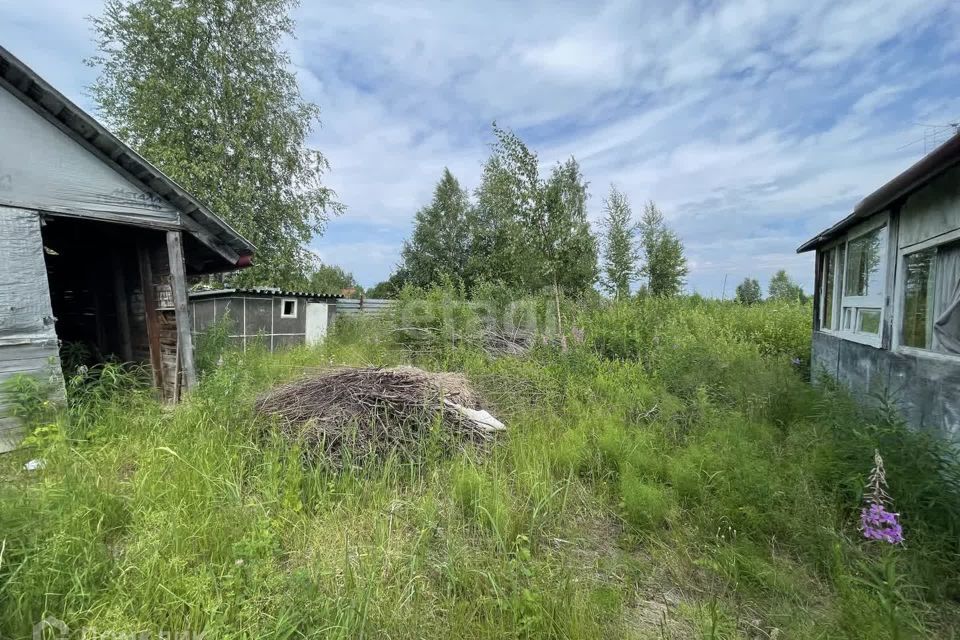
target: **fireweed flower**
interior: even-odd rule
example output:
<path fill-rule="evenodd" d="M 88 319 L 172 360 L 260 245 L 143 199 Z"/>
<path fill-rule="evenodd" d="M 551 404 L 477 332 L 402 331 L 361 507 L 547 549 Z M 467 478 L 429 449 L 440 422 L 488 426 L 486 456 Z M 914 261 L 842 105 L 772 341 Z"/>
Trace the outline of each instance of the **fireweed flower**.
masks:
<path fill-rule="evenodd" d="M 898 521 L 898 514 L 887 510 L 891 500 L 886 491 L 885 472 L 882 459 L 878 451 L 875 451 L 874 464 L 866 489 L 865 501 L 866 505 L 861 512 L 861 518 L 860 529 L 866 539 L 880 541 L 892 544 L 901 544 L 904 540 L 902 527 Z"/>

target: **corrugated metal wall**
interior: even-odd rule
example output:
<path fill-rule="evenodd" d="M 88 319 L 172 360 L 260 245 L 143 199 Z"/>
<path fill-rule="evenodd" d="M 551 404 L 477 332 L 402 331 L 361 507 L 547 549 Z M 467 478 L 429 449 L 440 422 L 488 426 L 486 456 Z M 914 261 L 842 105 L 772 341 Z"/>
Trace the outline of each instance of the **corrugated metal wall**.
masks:
<path fill-rule="evenodd" d="M 354 315 L 362 313 L 381 313 L 388 309 L 396 301 L 387 299 L 338 299 L 336 305 L 337 313 L 347 315 Z"/>

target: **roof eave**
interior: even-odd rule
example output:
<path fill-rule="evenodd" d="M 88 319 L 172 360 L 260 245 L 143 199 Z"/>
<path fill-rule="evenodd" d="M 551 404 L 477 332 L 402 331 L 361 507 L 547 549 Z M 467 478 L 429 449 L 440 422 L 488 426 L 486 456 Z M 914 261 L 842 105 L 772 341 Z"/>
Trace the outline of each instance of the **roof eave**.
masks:
<path fill-rule="evenodd" d="M 7 82 L 18 93 L 21 100 L 28 101 L 41 115 L 67 129 L 82 143 L 98 151 L 101 155 L 146 188 L 168 201 L 190 221 L 184 223 L 184 228 L 236 269 L 250 265 L 256 247 L 227 223 L 195 199 L 180 185 L 120 140 L 105 127 L 66 97 L 5 48 L 0 45 L 0 60 L 19 75 L 18 82 Z"/>
<path fill-rule="evenodd" d="M 797 254 L 809 251 L 828 241 L 857 222 L 880 212 L 919 189 L 947 170 L 960 163 L 960 131 L 943 144 L 863 199 L 857 204 L 852 213 L 836 224 L 804 243 L 797 250 Z"/>
<path fill-rule="evenodd" d="M 303 297 L 310 298 L 343 299 L 346 297 L 342 294 L 338 294 L 315 292 L 280 290 L 276 290 L 263 288 L 236 288 L 216 289 L 189 292 L 189 296 L 193 298 L 207 298 L 233 296 L 253 296 L 276 297 Z"/>

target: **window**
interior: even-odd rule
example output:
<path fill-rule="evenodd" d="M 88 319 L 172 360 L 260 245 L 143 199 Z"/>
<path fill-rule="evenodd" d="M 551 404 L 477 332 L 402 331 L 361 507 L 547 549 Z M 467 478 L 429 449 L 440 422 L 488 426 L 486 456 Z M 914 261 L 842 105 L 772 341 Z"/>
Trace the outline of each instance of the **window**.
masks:
<path fill-rule="evenodd" d="M 281 318 L 297 318 L 297 299 L 283 299 L 281 302 Z"/>
<path fill-rule="evenodd" d="M 880 227 L 850 241 L 847 246 L 847 262 L 844 283 L 844 297 L 853 296 L 861 297 L 879 295 L 883 294 L 884 279 L 882 271 L 886 249 L 886 238 L 885 227 Z"/>
<path fill-rule="evenodd" d="M 917 251 L 904 256 L 904 280 L 903 313 L 901 323 L 901 345 L 950 354 L 960 354 L 960 243 L 954 242 Z"/>
<path fill-rule="evenodd" d="M 822 314 L 821 327 L 825 329 L 832 329 L 834 325 L 833 321 L 835 288 L 836 250 L 830 250 L 824 254 L 823 259 L 822 271 L 823 283 L 823 291 L 821 303 Z"/>
<path fill-rule="evenodd" d="M 886 278 L 887 228 L 885 224 L 875 225 L 870 229 L 850 237 L 823 253 L 821 297 L 820 306 L 821 312 L 820 329 L 849 334 L 862 341 L 874 343 L 879 340 L 882 325 Z"/>
<path fill-rule="evenodd" d="M 936 247 L 905 256 L 904 264 L 905 272 L 905 284 L 904 313 L 902 327 L 902 344 L 923 349 L 930 349 L 932 345 L 934 311 L 931 306 L 934 300 L 933 291 L 933 284 Z"/>

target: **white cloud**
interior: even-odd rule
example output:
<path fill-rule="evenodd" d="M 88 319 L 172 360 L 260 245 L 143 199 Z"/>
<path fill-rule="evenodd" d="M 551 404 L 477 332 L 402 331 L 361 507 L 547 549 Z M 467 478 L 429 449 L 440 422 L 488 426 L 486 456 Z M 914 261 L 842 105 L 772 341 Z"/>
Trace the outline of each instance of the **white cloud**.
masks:
<path fill-rule="evenodd" d="M 519 130 L 547 164 L 575 154 L 592 186 L 591 213 L 596 217 L 610 181 L 628 193 L 637 210 L 647 198 L 656 200 L 686 242 L 693 269 L 691 286 L 719 296 L 725 273 L 729 290 L 747 274 L 766 280 L 778 267 L 788 268 L 808 286 L 812 278 L 811 258 L 792 253 L 804 239 L 846 214 L 855 202 L 920 157 L 924 131 L 913 122 L 949 122 L 960 116 L 954 79 L 960 70 L 956 56 L 960 6 L 949 0 L 806 0 L 731 0 L 715 3 L 685 2 L 517 3 L 500 0 L 474 5 L 413 0 L 402 3 L 305 3 L 296 11 L 297 39 L 288 43 L 303 93 L 321 105 L 324 126 L 311 137 L 333 164 L 328 180 L 349 209 L 315 245 L 326 259 L 344 264 L 369 285 L 388 275 L 416 210 L 427 202 L 443 167 L 448 165 L 467 187 L 476 187 L 493 119 Z M 83 15 L 100 11 L 92 1 L 55 11 L 52 0 L 30 3 L 0 0 L 0 38 L 68 95 L 86 105 L 80 90 L 93 76 L 80 60 L 93 52 Z"/>

